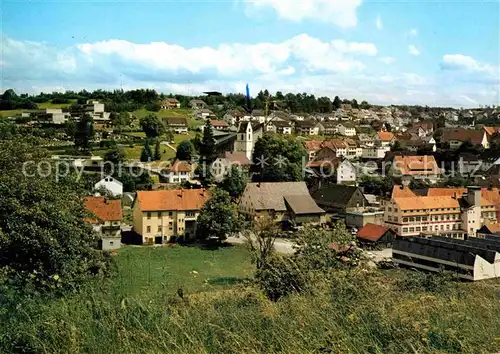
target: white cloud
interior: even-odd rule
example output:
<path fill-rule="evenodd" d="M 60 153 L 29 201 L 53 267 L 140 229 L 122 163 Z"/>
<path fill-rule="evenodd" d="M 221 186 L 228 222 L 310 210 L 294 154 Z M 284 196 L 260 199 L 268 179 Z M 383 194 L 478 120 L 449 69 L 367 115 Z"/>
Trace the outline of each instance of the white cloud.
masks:
<path fill-rule="evenodd" d="M 416 56 L 420 55 L 420 51 L 413 45 L 409 45 L 408 48 L 409 55 L 410 54 Z"/>
<path fill-rule="evenodd" d="M 498 73 L 499 69 L 491 65 L 482 63 L 471 57 L 461 54 L 447 54 L 443 56 L 441 67 L 444 69 L 451 69 L 464 70 L 474 72 L 484 72 L 493 74 Z"/>
<path fill-rule="evenodd" d="M 354 54 L 374 56 L 377 54 L 377 50 L 376 46 L 372 43 L 348 42 L 341 40 L 332 41 L 333 48 L 337 50 L 342 53 L 349 53 Z"/>
<path fill-rule="evenodd" d="M 380 61 L 385 64 L 389 64 L 388 65 L 393 63 L 397 60 L 395 58 L 391 57 L 382 57 L 378 59 Z"/>
<path fill-rule="evenodd" d="M 406 32 L 406 36 L 409 37 L 414 37 L 418 36 L 418 30 L 417 28 L 413 28 L 411 29 Z"/>
<path fill-rule="evenodd" d="M 357 9 L 361 4 L 363 0 L 243 0 L 247 3 L 248 14 L 252 15 L 257 10 L 268 8 L 272 9 L 282 18 L 287 20 L 299 22 L 303 20 L 316 20 L 332 24 L 341 27 L 355 27 L 357 23 Z"/>
<path fill-rule="evenodd" d="M 72 90 L 117 89 L 123 84 L 124 89 L 149 88 L 164 92 L 195 94 L 210 90 L 225 92 L 244 92 L 245 84 L 249 82 L 252 92 L 267 88 L 271 91 L 296 92 L 305 92 L 332 97 L 354 98 L 378 104 L 417 104 L 462 106 L 474 104 L 460 96 L 464 95 L 481 104 L 498 104 L 498 74 L 495 80 L 486 69 L 492 66 L 455 55 L 443 56 L 442 67 L 456 70 L 442 70 L 432 77 L 408 72 L 397 72 L 397 66 L 389 73 L 383 67 L 379 72 L 369 65 L 379 61 L 388 64 L 395 62 L 393 57 L 376 57 L 377 49 L 372 43 L 350 42 L 342 40 L 325 41 L 303 34 L 278 43 L 258 43 L 254 44 L 228 43 L 213 47 L 201 47 L 187 48 L 170 43 L 160 42 L 138 44 L 129 41 L 115 40 L 81 44 L 61 49 L 42 43 L 15 40 L 7 37 L 3 37 L 3 77 L 2 86 L 24 92 L 30 92 Z M 470 71 L 467 67 L 482 70 Z M 475 74 L 463 75 L 464 71 Z"/>
<path fill-rule="evenodd" d="M 381 30 L 382 28 L 383 30 L 383 23 L 380 15 L 378 16 L 377 17 L 375 23 L 377 29 Z"/>

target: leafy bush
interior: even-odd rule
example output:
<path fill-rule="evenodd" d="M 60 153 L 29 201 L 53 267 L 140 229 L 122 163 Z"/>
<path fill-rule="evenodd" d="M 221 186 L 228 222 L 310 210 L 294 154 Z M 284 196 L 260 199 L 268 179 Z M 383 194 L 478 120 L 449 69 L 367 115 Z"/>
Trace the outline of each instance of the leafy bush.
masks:
<path fill-rule="evenodd" d="M 294 293 L 300 293 L 306 290 L 308 285 L 308 281 L 307 276 L 294 260 L 292 257 L 289 257 L 276 255 L 269 260 L 269 262 L 256 272 L 256 278 L 259 285 L 269 299 L 273 301 L 277 301 L 287 295 Z"/>

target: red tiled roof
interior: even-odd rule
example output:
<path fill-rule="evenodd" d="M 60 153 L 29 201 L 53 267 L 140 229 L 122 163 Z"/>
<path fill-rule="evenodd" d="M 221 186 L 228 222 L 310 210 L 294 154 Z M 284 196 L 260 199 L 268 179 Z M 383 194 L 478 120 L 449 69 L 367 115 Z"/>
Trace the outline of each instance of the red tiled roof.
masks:
<path fill-rule="evenodd" d="M 84 201 L 84 205 L 86 209 L 94 215 L 97 219 L 92 218 L 88 218 L 87 221 L 91 223 L 95 223 L 98 221 L 115 221 L 122 220 L 122 215 L 121 200 L 111 200 L 104 197 L 87 197 Z"/>
<path fill-rule="evenodd" d="M 464 142 L 469 141 L 474 144 L 478 145 L 482 143 L 485 131 L 473 130 L 469 129 L 457 128 L 455 129 L 448 129 L 443 131 L 442 138 L 443 141 L 448 141 L 452 140 Z"/>
<path fill-rule="evenodd" d="M 381 141 L 388 142 L 392 141 L 394 138 L 394 134 L 390 132 L 380 131 L 379 130 L 378 135 Z"/>
<path fill-rule="evenodd" d="M 210 121 L 212 125 L 212 126 L 217 127 L 217 126 L 222 127 L 228 127 L 228 123 L 224 121 L 218 120 L 210 120 Z"/>
<path fill-rule="evenodd" d="M 412 190 L 407 186 L 404 186 L 394 185 L 391 196 L 392 198 L 397 197 L 416 197 L 416 196 Z"/>
<path fill-rule="evenodd" d="M 495 134 L 496 133 L 500 133 L 500 128 L 499 126 L 493 127 L 485 126 L 484 129 L 485 132 L 490 136 Z"/>
<path fill-rule="evenodd" d="M 396 169 L 400 170 L 403 175 L 438 175 L 442 173 L 441 169 L 438 166 L 435 159 L 433 155 L 425 155 L 423 156 L 395 156 L 394 161 L 394 165 Z"/>
<path fill-rule="evenodd" d="M 359 238 L 366 240 L 375 242 L 379 240 L 388 230 L 387 228 L 380 225 L 372 224 L 373 223 L 368 223 L 358 231 L 357 236 Z"/>
<path fill-rule="evenodd" d="M 204 189 L 182 189 L 178 190 L 168 190 L 146 191 L 137 191 L 137 201 L 139 204 L 140 211 L 170 211 L 177 210 L 181 211 L 192 210 L 200 210 L 210 196 L 208 191 Z"/>
<path fill-rule="evenodd" d="M 322 141 L 314 140 L 309 140 L 304 142 L 305 146 L 308 151 L 316 151 L 321 149 L 322 145 Z"/>
<path fill-rule="evenodd" d="M 441 197 L 448 196 L 452 197 L 455 196 L 459 198 L 463 196 L 467 192 L 467 188 L 429 188 L 427 191 L 427 196 Z"/>
<path fill-rule="evenodd" d="M 181 173 L 179 172 L 186 173 L 193 171 L 193 165 L 186 161 L 179 160 L 175 160 L 170 166 L 166 168 L 166 171 L 168 172 Z"/>
<path fill-rule="evenodd" d="M 233 163 L 237 163 L 243 166 L 252 164 L 251 163 L 251 162 L 248 158 L 245 153 L 233 152 L 226 152 L 224 156 L 224 158 Z"/>

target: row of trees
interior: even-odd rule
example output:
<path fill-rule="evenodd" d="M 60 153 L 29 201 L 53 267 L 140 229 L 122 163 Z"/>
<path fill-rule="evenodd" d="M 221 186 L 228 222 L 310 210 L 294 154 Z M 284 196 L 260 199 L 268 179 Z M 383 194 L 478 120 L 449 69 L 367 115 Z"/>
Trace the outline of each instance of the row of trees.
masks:
<path fill-rule="evenodd" d="M 105 102 L 107 111 L 116 112 L 130 112 L 145 107 L 150 111 L 160 111 L 159 101 L 168 97 L 176 98 L 180 101 L 181 107 L 188 108 L 191 100 L 195 98 L 202 99 L 210 106 L 222 106 L 224 110 L 246 106 L 246 98 L 244 94 L 233 94 L 205 96 L 165 95 L 150 89 L 139 89 L 127 91 L 119 90 L 110 91 L 100 90 L 90 91 L 84 90 L 77 92 L 73 91 L 46 93 L 31 96 L 24 94 L 18 96 L 13 90 L 9 89 L 2 95 L 0 109 L 37 109 L 37 103 L 43 103 L 51 101 L 55 103 L 66 103 L 75 102 L 71 110 L 78 110 L 80 105 L 84 105 L 88 99 L 95 99 Z M 266 109 L 266 104 L 269 109 L 280 109 L 292 112 L 321 113 L 329 113 L 336 109 L 340 108 L 342 104 L 350 104 L 355 108 L 370 108 L 369 104 L 365 100 L 359 104 L 356 100 L 341 100 L 337 95 L 333 100 L 328 97 L 317 97 L 311 94 L 303 93 L 288 93 L 284 94 L 279 90 L 273 95 L 267 90 L 261 91 L 253 98 L 252 105 L 254 109 Z"/>

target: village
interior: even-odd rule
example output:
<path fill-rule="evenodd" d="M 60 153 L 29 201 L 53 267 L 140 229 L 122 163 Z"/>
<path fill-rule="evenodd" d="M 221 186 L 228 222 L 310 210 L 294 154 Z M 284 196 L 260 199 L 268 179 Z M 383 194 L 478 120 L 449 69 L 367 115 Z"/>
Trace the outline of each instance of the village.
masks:
<path fill-rule="evenodd" d="M 88 119 L 95 132 L 77 155 L 51 154 L 52 161 L 92 177 L 94 181 L 84 204 L 92 216 L 87 219 L 101 235 L 101 249 L 118 250 L 122 243 L 159 245 L 199 241 L 198 218 L 214 192 L 225 185 L 238 184 L 237 190 L 229 189 L 236 214 L 245 220 L 271 219 L 282 231 L 289 251 L 293 252 L 294 232 L 304 227 L 325 228 L 341 221 L 367 251 L 392 249 L 392 259 L 395 264 L 428 270 L 453 269 L 462 273 L 465 279 L 474 280 L 500 276 L 495 254 L 485 258 L 481 252 L 500 252 L 500 127 L 490 123 L 500 120 L 500 111 L 493 108 L 468 110 L 370 106 L 366 103 L 326 99 L 325 113 L 293 113 L 277 109 L 283 105 L 277 97 L 261 91 L 255 101 L 264 109 L 253 109 L 249 96 L 243 106 L 225 110 L 226 103 L 221 93 L 212 93 L 197 98 L 169 97 L 154 102 L 158 111 L 142 117 L 134 129 L 133 117 L 128 113 L 107 112 L 104 103 L 90 99 L 78 109 L 53 108 L 26 112 L 6 119 L 22 126 L 55 129 Z M 143 147 L 139 159 L 123 154 L 124 139 L 132 139 Z M 242 230 L 232 230 L 234 234 L 224 234 L 205 227 L 203 239 L 233 240 Z M 135 182 L 120 180 L 125 170 L 139 172 Z M 74 142 L 60 134 L 56 146 L 68 148 Z M 464 253 L 477 255 L 474 262 L 483 262 L 481 275 Z M 275 144 L 288 145 L 289 150 L 276 148 Z M 295 174 L 282 171 L 290 167 L 296 169 Z M 156 145 L 154 155 L 150 146 Z M 97 142 L 100 148 L 91 148 Z"/>

